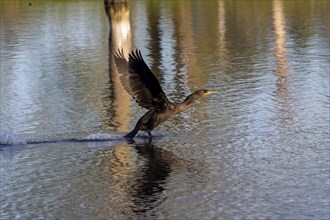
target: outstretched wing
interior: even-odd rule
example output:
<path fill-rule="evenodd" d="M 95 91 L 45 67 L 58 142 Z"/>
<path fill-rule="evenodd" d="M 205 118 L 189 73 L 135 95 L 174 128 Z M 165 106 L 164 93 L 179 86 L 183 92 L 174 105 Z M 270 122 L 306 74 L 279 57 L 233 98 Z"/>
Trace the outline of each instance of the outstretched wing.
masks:
<path fill-rule="evenodd" d="M 114 54 L 116 66 L 121 75 L 120 79 L 122 84 L 125 89 L 136 101 L 139 105 L 148 109 L 159 108 L 163 106 L 164 104 L 168 104 L 169 102 L 159 83 L 159 82 L 155 76 L 151 71 L 144 61 L 140 51 L 136 49 L 135 53 L 134 51 L 129 54 L 129 60 L 128 63 L 124 56 L 122 51 L 119 51 Z"/>
<path fill-rule="evenodd" d="M 128 66 L 128 62 L 125 57 L 123 53 L 123 50 L 118 50 L 118 51 L 114 53 L 114 58 L 117 69 L 120 74 L 120 80 L 125 90 L 134 98 L 133 95 L 133 93 L 130 87 L 129 82 L 129 75 Z"/>

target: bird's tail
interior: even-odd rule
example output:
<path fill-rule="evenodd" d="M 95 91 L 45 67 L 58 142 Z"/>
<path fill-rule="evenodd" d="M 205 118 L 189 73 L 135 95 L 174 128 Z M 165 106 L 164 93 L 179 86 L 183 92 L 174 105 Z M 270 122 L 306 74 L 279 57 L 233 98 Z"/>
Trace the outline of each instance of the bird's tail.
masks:
<path fill-rule="evenodd" d="M 138 132 L 139 130 L 136 126 L 132 131 L 125 135 L 124 138 L 132 139 Z"/>

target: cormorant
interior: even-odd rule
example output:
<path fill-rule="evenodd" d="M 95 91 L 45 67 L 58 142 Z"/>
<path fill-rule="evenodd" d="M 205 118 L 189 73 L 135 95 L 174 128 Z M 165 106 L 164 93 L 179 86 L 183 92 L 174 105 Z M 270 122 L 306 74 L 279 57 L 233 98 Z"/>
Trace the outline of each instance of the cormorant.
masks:
<path fill-rule="evenodd" d="M 140 106 L 149 110 L 138 121 L 133 130 L 123 137 L 131 139 L 137 134 L 139 130 L 147 131 L 150 137 L 153 129 L 173 115 L 183 112 L 194 104 L 195 101 L 209 94 L 218 92 L 214 90 L 210 90 L 200 89 L 185 98 L 187 99 L 180 103 L 173 103 L 169 101 L 155 76 L 151 71 L 143 59 L 140 50 L 136 49 L 135 53 L 133 50 L 129 55 L 128 62 L 123 54 L 123 50 L 119 50 L 114 53 L 114 58 L 117 69 L 120 74 L 120 80 L 124 88 L 135 100 Z"/>

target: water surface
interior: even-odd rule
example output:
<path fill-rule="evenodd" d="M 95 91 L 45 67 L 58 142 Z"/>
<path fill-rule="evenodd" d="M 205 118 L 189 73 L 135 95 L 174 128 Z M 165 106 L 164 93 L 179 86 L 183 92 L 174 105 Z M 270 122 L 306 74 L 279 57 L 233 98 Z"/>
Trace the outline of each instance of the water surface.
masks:
<path fill-rule="evenodd" d="M 14 144 L 0 147 L 1 197 L 0 219 L 31 219 L 35 218 L 58 219 L 140 219 L 329 219 L 330 198 L 329 167 L 330 162 L 329 117 L 329 1 L 169 1 L 130 1 L 128 5 L 107 6 L 101 1 L 33 1 L 31 6 L 28 1 L 0 1 L 1 40 L 0 45 L 1 67 L 1 141 Z M 136 48 L 141 49 L 143 56 L 159 80 L 170 100 L 179 101 L 198 88 L 216 89 L 220 92 L 203 99 L 192 109 L 168 120 L 156 129 L 152 142 L 141 133 L 134 142 L 127 142 L 119 137 L 132 128 L 145 111 L 136 104 L 123 89 L 111 55 L 118 48 L 123 48 L 125 54 Z M 85 141 L 55 141 L 73 138 Z"/>

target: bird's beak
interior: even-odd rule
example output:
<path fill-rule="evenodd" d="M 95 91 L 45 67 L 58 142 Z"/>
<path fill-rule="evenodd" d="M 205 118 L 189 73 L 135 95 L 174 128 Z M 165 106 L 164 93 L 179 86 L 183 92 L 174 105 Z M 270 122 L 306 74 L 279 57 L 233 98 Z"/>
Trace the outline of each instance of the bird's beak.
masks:
<path fill-rule="evenodd" d="M 212 93 L 217 93 L 219 91 L 215 90 L 209 90 L 205 93 L 205 95 L 214 94 Z"/>

